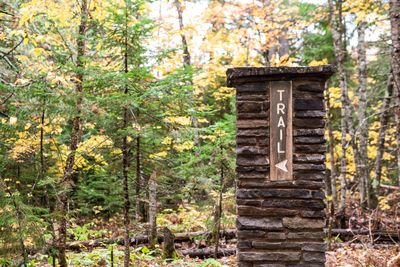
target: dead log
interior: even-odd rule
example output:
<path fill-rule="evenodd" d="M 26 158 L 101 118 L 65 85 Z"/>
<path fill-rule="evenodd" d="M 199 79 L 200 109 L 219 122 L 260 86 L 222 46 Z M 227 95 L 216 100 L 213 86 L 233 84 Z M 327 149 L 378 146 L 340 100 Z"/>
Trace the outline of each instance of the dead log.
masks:
<path fill-rule="evenodd" d="M 215 248 L 213 247 L 206 247 L 208 248 L 198 249 L 190 249 L 180 250 L 179 252 L 184 256 L 188 256 L 191 258 L 202 258 L 200 259 L 209 258 L 214 258 Z M 219 248 L 217 255 L 218 258 L 234 255 L 236 254 L 236 248 Z"/>
<path fill-rule="evenodd" d="M 84 241 L 75 241 L 67 243 L 67 249 L 75 251 L 85 249 L 89 249 L 97 247 L 103 247 L 110 244 L 114 244 L 123 245 L 124 241 L 122 237 L 108 239 L 107 238 Z M 366 236 L 370 235 L 369 229 L 332 229 L 332 236 L 337 236 L 343 240 L 346 241 L 353 239 L 357 236 Z M 196 232 L 175 233 L 174 243 L 191 242 L 195 237 L 204 236 L 210 236 L 212 233 L 208 231 L 200 231 Z M 378 242 L 383 241 L 393 241 L 400 242 L 400 233 L 389 231 L 391 232 L 379 231 L 373 231 L 372 234 L 373 236 Z M 139 245 L 144 244 L 148 244 L 149 240 L 147 235 L 140 235 L 133 237 L 130 241 L 131 246 Z M 236 229 L 228 229 L 220 231 L 220 236 L 226 240 L 230 240 L 236 237 Z M 157 240 L 160 245 L 163 241 L 163 236 L 158 234 Z"/>
<path fill-rule="evenodd" d="M 123 245 L 125 240 L 121 237 L 116 238 L 108 238 L 98 239 L 83 241 L 73 241 L 67 243 L 67 249 L 77 251 L 84 249 L 88 249 L 98 247 L 103 247 L 110 244 L 114 244 Z M 177 243 L 192 241 L 195 238 L 201 236 L 210 236 L 212 233 L 208 231 L 199 231 L 195 232 L 190 232 L 178 233 L 174 234 L 174 242 Z M 149 243 L 149 239 L 147 235 L 138 235 L 130 239 L 131 246 Z M 220 233 L 221 238 L 228 240 L 232 239 L 236 237 L 236 229 L 228 229 L 226 230 L 221 230 Z M 158 235 L 157 240 L 160 245 L 163 241 L 163 235 Z"/>

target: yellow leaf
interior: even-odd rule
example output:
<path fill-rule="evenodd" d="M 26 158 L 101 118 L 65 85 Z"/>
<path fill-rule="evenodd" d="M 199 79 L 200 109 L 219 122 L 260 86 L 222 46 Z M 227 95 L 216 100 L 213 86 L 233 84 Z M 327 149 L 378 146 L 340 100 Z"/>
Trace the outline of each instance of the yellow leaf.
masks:
<path fill-rule="evenodd" d="M 44 50 L 41 48 L 34 48 L 34 52 L 33 50 L 35 56 L 37 57 L 41 55 L 42 54 Z"/>

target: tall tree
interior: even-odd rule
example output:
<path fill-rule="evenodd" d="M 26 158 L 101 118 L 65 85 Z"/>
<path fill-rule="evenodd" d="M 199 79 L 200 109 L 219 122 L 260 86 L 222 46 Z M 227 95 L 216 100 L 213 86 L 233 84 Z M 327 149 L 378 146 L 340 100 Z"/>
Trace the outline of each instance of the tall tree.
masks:
<path fill-rule="evenodd" d="M 341 100 L 342 104 L 341 113 L 341 147 L 340 170 L 339 180 L 340 180 L 340 208 L 339 212 L 343 214 L 346 207 L 346 188 L 347 184 L 346 179 L 347 172 L 346 163 L 346 152 L 348 143 L 346 139 L 347 137 L 348 113 L 347 111 L 348 107 L 346 107 L 348 103 L 347 78 L 344 64 L 346 53 L 343 39 L 344 39 L 342 11 L 342 5 L 340 0 L 335 6 L 334 0 L 328 0 L 329 8 L 330 23 L 333 37 L 337 69 L 338 67 L 339 84 L 341 91 Z"/>
<path fill-rule="evenodd" d="M 396 93 L 397 97 L 396 103 L 397 103 L 396 115 L 395 116 L 397 132 L 400 132 L 400 0 L 390 0 L 390 7 L 389 12 L 391 27 L 392 50 L 392 54 L 391 61 L 393 77 L 394 85 L 394 89 Z M 397 160 L 398 178 L 400 175 L 400 138 L 397 134 Z M 400 177 L 398 183 L 400 185 Z"/>
<path fill-rule="evenodd" d="M 70 145 L 69 150 L 70 150 L 65 163 L 64 174 L 60 183 L 60 187 L 62 190 L 58 197 L 56 209 L 60 214 L 58 230 L 57 245 L 59 252 L 59 263 L 61 267 L 67 267 L 66 251 L 67 229 L 67 218 L 69 197 L 73 186 L 76 183 L 77 175 L 74 169 L 76 154 L 81 138 L 82 131 L 81 126 L 81 116 L 83 96 L 83 88 L 84 76 L 85 60 L 84 60 L 86 48 L 86 36 L 88 20 L 88 4 L 87 0 L 82 0 L 79 5 L 80 7 L 80 21 L 76 43 L 77 45 L 76 51 L 77 51 L 76 59 L 75 88 L 76 97 L 75 106 L 75 116 L 72 121 L 72 128 L 70 136 Z"/>
<path fill-rule="evenodd" d="M 370 189 L 368 163 L 368 152 L 367 148 L 368 136 L 367 109 L 367 67 L 365 33 L 367 24 L 362 21 L 357 25 L 358 39 L 357 51 L 358 59 L 358 73 L 359 87 L 358 91 L 359 103 L 358 115 L 359 127 L 358 125 L 359 133 L 359 153 L 358 168 L 360 171 L 359 183 L 360 201 L 362 206 L 366 205 L 365 200 L 370 208 Z"/>
<path fill-rule="evenodd" d="M 122 164 L 123 184 L 124 206 L 124 249 L 124 266 L 129 267 L 130 263 L 130 244 L 129 231 L 130 221 L 129 212 L 130 208 L 129 189 L 129 178 L 130 156 L 130 146 L 127 133 L 122 136 Z M 124 13 L 124 19 L 123 56 L 123 71 L 125 76 L 129 73 L 128 60 L 128 40 L 129 36 L 128 31 L 128 8 L 129 2 L 125 0 Z M 124 105 L 122 113 L 123 121 L 122 129 L 126 132 L 129 122 L 129 113 L 128 106 Z M 128 79 L 125 77 L 124 87 L 123 91 L 125 96 L 127 96 L 129 91 L 128 86 Z"/>

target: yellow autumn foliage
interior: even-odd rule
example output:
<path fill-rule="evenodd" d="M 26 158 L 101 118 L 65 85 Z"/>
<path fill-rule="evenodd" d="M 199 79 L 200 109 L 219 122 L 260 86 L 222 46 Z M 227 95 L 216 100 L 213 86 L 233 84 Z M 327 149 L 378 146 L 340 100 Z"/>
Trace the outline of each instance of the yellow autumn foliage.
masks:
<path fill-rule="evenodd" d="M 313 60 L 307 65 L 310 66 L 316 66 L 327 65 L 328 63 L 328 62 L 327 58 L 325 58 L 321 60 Z"/>
<path fill-rule="evenodd" d="M 194 142 L 190 141 L 185 141 L 184 143 L 178 144 L 174 144 L 173 148 L 179 152 L 183 152 L 183 151 L 192 149 L 194 146 Z"/>
<path fill-rule="evenodd" d="M 168 117 L 164 118 L 164 122 L 172 124 L 182 125 L 183 126 L 187 126 L 191 124 L 191 120 L 190 117 L 178 116 L 175 117 L 171 116 L 173 117 Z"/>

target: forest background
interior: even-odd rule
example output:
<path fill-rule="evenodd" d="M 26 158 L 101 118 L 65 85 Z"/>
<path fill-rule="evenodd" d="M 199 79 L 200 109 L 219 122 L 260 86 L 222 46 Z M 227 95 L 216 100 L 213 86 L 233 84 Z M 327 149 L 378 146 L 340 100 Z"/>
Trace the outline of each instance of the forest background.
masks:
<path fill-rule="evenodd" d="M 235 209 L 235 90 L 226 86 L 226 68 L 243 66 L 311 66 L 334 64 L 338 70 L 325 89 L 327 146 L 325 187 L 327 208 L 331 224 L 343 228 L 355 226 L 361 230 L 373 218 L 375 224 L 393 228 L 398 221 L 396 212 L 400 180 L 400 119 L 399 102 L 400 80 L 399 1 L 370 0 L 322 1 L 251 0 L 235 1 L 221 0 L 199 1 L 177 0 L 168 1 L 124 0 L 1 0 L 0 8 L 0 262 L 5 266 L 21 263 L 34 265 L 47 257 L 49 262 L 57 262 L 62 266 L 84 261 L 77 256 L 67 256 L 68 242 L 103 237 L 124 237 L 123 254 L 114 254 L 127 266 L 149 251 L 137 251 L 129 246 L 129 237 L 141 233 L 149 234 L 150 248 L 156 247 L 157 231 L 166 226 L 173 232 L 212 231 L 212 244 L 219 244 L 219 230 L 234 227 Z M 93 259 L 88 257 L 88 265 L 93 264 Z"/>

